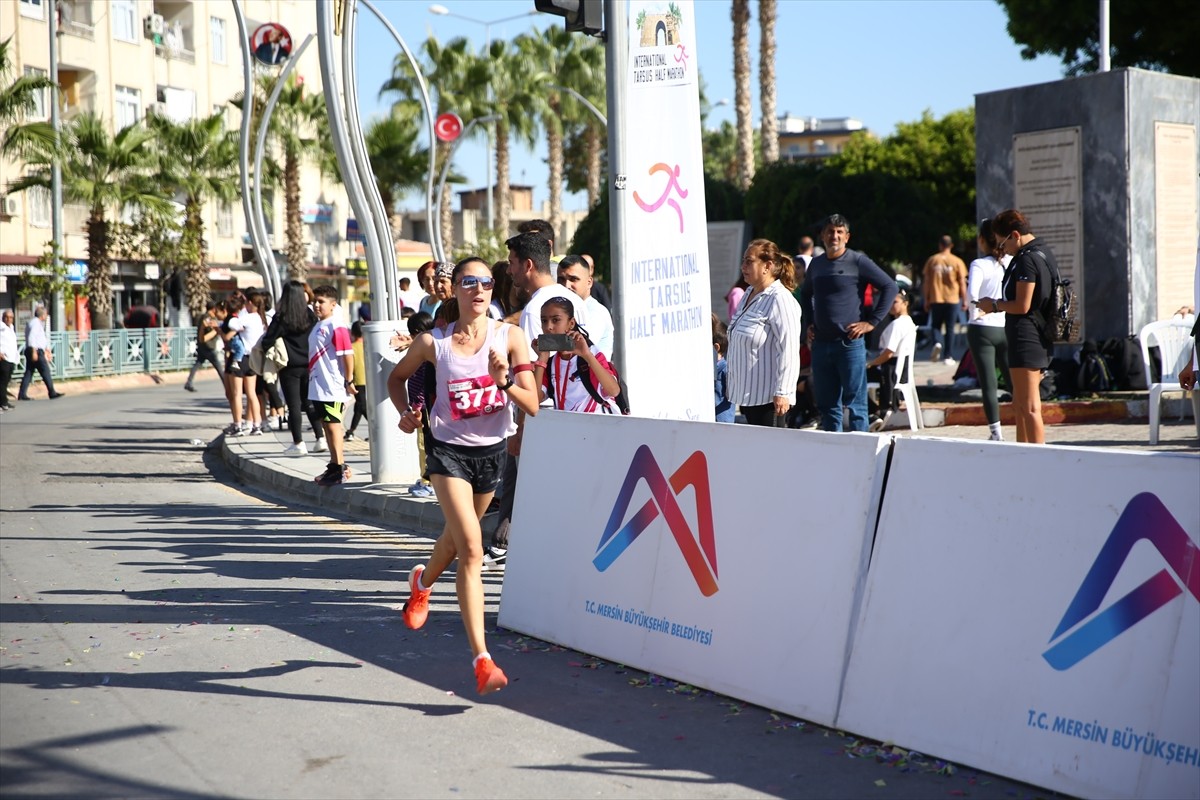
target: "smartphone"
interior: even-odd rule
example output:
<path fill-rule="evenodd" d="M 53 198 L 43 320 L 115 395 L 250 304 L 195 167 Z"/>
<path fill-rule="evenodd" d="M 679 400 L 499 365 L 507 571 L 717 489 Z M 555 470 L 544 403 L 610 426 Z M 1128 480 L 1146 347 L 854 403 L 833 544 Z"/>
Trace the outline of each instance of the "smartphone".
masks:
<path fill-rule="evenodd" d="M 570 338 L 567 334 L 554 334 L 542 333 L 537 338 L 537 351 L 542 352 L 569 351 L 574 350 L 574 346 Z"/>

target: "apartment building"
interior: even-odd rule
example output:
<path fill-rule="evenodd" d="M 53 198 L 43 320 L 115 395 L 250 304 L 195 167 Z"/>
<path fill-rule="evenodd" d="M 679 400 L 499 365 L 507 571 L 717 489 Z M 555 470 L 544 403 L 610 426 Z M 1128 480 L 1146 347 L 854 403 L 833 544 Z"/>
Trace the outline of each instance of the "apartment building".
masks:
<path fill-rule="evenodd" d="M 61 119 L 65 122 L 83 110 L 99 114 L 114 131 L 156 112 L 180 121 L 224 110 L 229 128 L 240 127 L 240 112 L 228 102 L 243 89 L 242 53 L 236 16 L 230 0 L 3 0 L 0 4 L 0 39 L 10 38 L 16 75 L 50 73 L 49 35 L 56 20 Z M 34 190 L 0 197 L 0 307 L 18 307 L 14 283 L 34 264 L 52 238 L 50 191 Z M 354 255 L 355 245 L 345 239 L 351 209 L 343 188 L 322 177 L 315 165 L 306 165 L 302 172 L 301 199 L 314 276 L 345 277 L 345 260 Z M 248 230 L 240 202 L 223 204 L 212 202 L 204 213 L 211 276 L 216 293 L 263 282 L 250 261 Z M 296 50 L 307 35 L 316 32 L 316 4 L 310 0 L 242 0 L 248 34 L 269 21 L 286 27 Z M 120 321 L 125 310 L 139 304 L 158 305 L 165 277 L 154 261 L 119 261 L 114 264 L 115 317 Z M 86 208 L 69 202 L 63 206 L 64 253 L 74 281 L 83 282 L 80 264 L 87 258 Z M 264 191 L 273 248 L 283 249 L 284 212 L 282 189 L 276 198 Z M 316 42 L 302 54 L 295 70 L 312 92 L 322 91 Z M 19 162 L 0 164 L 0 190 L 25 169 Z M 50 119 L 50 91 L 35 111 L 38 118 Z"/>
<path fill-rule="evenodd" d="M 778 133 L 780 158 L 785 161 L 823 160 L 842 151 L 852 135 L 856 133 L 871 135 L 860 120 L 850 117 L 828 118 L 802 117 L 786 113 L 778 117 Z"/>

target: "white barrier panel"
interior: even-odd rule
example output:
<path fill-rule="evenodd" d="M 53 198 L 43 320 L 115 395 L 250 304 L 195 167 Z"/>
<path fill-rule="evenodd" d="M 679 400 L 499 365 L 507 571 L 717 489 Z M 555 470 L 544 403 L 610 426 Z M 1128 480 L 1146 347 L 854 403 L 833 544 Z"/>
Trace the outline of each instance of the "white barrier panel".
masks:
<path fill-rule="evenodd" d="M 854 640 L 838 724 L 841 728 L 1071 794 L 1089 797 L 1200 797 L 1200 564 L 1195 543 L 1200 536 L 1200 460 L 1195 456 L 904 438 L 896 441 L 859 626 Z"/>
<path fill-rule="evenodd" d="M 851 622 L 861 594 L 886 454 L 886 440 L 874 436 L 791 431 L 717 424 L 543 411 L 527 422 L 499 621 L 502 626 L 615 661 L 829 725 L 833 721 L 843 676 Z"/>

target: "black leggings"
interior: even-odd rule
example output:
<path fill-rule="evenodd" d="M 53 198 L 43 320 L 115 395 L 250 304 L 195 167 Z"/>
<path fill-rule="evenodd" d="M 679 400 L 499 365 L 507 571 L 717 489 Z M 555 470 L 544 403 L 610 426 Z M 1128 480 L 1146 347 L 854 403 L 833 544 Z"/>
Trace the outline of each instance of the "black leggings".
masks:
<path fill-rule="evenodd" d="M 1004 374 L 1006 382 L 1009 382 L 1008 345 L 1004 328 L 974 324 L 968 326 L 967 333 L 968 345 L 974 361 L 977 377 L 982 391 L 983 405 L 988 423 L 993 424 L 1000 421 L 996 368 L 998 365 Z"/>
<path fill-rule="evenodd" d="M 321 420 L 313 405 L 307 400 L 308 388 L 308 366 L 294 367 L 290 366 L 278 370 L 279 381 L 282 385 L 287 404 L 289 429 L 294 443 L 299 444 L 302 440 L 302 412 L 306 413 L 315 433 L 322 430 Z"/>
<path fill-rule="evenodd" d="M 357 429 L 357 426 L 361 419 L 365 418 L 369 419 L 367 411 L 368 406 L 366 389 L 366 385 L 356 385 L 356 389 L 357 393 L 354 397 L 354 409 L 351 424 L 347 430 L 352 433 Z"/>

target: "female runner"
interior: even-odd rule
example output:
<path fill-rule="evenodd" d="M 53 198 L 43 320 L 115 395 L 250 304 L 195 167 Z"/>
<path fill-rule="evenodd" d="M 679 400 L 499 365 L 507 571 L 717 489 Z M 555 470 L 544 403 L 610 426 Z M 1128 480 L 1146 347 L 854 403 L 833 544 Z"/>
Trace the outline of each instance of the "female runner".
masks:
<path fill-rule="evenodd" d="M 529 361 L 529 343 L 519 327 L 488 318 L 494 280 L 487 264 L 473 257 L 456 264 L 452 274 L 453 291 L 459 308 L 459 318 L 442 329 L 419 334 L 388 378 L 389 395 L 400 415 L 399 429 L 408 434 L 420 429 L 424 408 L 410 406 L 406 381 L 426 361 L 436 367 L 437 390 L 430 414 L 430 438 L 426 457 L 428 473 L 447 522 L 427 564 L 415 566 L 409 578 L 410 596 L 403 610 L 404 624 L 418 630 L 426 621 L 432 584 L 457 557 L 456 584 L 457 598 L 472 653 L 478 693 L 487 694 L 505 687 L 507 679 L 488 653 L 485 642 L 482 576 L 483 549 L 480 521 L 502 476 L 507 437 L 514 431 L 512 404 L 531 416 L 537 413 L 538 395 Z"/>

